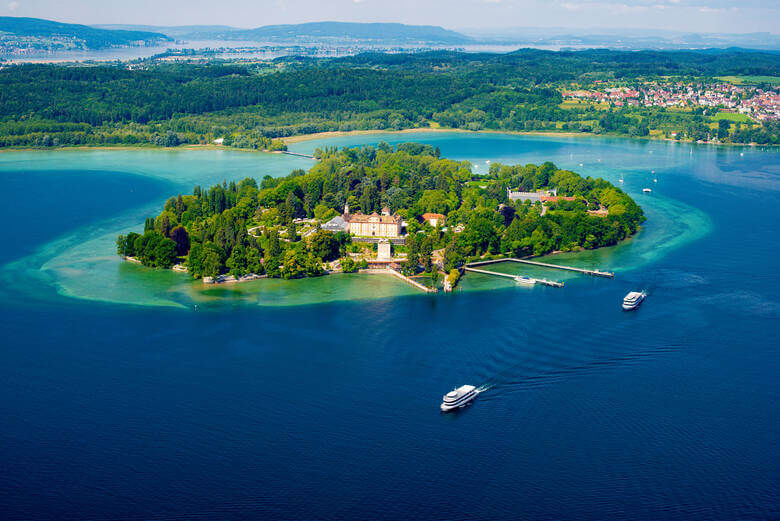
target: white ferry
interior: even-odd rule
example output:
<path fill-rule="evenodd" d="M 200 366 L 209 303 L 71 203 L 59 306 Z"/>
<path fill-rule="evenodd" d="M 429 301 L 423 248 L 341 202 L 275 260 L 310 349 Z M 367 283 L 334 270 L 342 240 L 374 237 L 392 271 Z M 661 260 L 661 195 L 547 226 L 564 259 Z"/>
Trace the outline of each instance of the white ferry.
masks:
<path fill-rule="evenodd" d="M 648 188 L 643 188 L 643 192 L 645 193 L 649 193 L 652 192 L 652 189 Z"/>
<path fill-rule="evenodd" d="M 627 311 L 633 310 L 639 307 L 647 295 L 643 292 L 629 292 L 626 296 L 623 301 L 622 308 Z"/>
<path fill-rule="evenodd" d="M 478 395 L 475 386 L 469 385 L 464 385 L 458 388 L 457 388 L 443 396 L 443 401 L 441 405 L 441 412 L 448 412 L 463 407 L 475 399 Z"/>

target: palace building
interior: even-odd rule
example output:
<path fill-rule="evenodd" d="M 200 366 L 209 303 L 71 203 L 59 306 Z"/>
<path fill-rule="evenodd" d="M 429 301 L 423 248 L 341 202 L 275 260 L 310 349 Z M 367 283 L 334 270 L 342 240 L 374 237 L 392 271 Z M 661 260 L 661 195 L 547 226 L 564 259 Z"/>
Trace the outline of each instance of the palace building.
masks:
<path fill-rule="evenodd" d="M 401 236 L 402 226 L 402 218 L 396 214 L 391 215 L 389 208 L 384 208 L 381 215 L 375 212 L 369 215 L 360 213 L 354 214 L 349 214 L 349 208 L 345 205 L 345 212 L 343 218 L 348 225 L 348 232 L 356 236 L 372 237 L 397 238 Z"/>

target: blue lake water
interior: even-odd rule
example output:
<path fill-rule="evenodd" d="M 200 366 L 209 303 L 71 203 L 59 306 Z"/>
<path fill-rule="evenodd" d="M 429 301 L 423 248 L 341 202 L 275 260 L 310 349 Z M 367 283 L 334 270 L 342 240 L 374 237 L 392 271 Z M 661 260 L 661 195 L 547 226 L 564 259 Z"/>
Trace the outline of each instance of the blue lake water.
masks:
<path fill-rule="evenodd" d="M 644 206 L 649 220 L 639 235 L 616 248 L 561 257 L 568 263 L 614 270 L 613 281 L 545 272 L 548 277 L 567 281 L 563 289 L 527 287 L 470 274 L 454 295 L 421 295 L 388 277 L 332 277 L 288 283 L 264 281 L 206 291 L 183 276 L 120 263 L 113 253 L 114 235 L 136 228 L 172 193 L 244 176 L 280 175 L 312 163 L 300 158 L 226 151 L 81 151 L 0 153 L 0 175 L 7 192 L 0 214 L 6 229 L 0 278 L 0 511 L 5 519 L 666 519 L 775 519 L 780 517 L 780 385 L 780 288 L 777 208 L 780 204 L 780 154 L 777 150 L 702 147 L 660 142 L 433 133 L 412 135 L 350 136 L 295 144 L 300 153 L 321 146 L 416 140 L 438 145 L 444 156 L 468 160 L 485 171 L 489 160 L 515 164 L 551 160 L 560 166 L 618 182 Z M 448 416 L 437 411 L 442 393 L 465 382 L 489 387 L 470 408 Z M 647 289 L 648 300 L 635 314 L 620 311 L 621 297 L 631 289 Z"/>

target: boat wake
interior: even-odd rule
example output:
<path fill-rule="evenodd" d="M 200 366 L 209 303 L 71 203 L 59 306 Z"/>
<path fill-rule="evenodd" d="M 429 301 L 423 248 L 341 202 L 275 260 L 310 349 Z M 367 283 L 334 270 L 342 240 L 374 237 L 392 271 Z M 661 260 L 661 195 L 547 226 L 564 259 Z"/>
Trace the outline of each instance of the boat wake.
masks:
<path fill-rule="evenodd" d="M 492 383 L 486 383 L 477 387 L 475 390 L 476 393 L 481 393 L 489 390 L 496 384 Z"/>

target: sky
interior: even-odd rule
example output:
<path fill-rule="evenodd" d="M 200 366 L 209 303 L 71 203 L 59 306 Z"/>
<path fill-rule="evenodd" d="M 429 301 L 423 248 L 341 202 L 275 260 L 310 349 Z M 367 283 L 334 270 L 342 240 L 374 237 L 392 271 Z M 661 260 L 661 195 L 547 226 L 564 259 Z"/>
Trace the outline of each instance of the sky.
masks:
<path fill-rule="evenodd" d="M 245 27 L 329 20 L 359 22 L 399 22 L 409 24 L 439 25 L 454 30 L 520 27 L 555 27 L 594 30 L 599 28 L 618 29 L 643 28 L 705 33 L 720 32 L 736 33 L 759 32 L 780 33 L 780 0 L 448 0 L 117 0 L 0 0 L 0 15 L 37 17 L 72 23 L 93 24 L 196 25 L 218 24 Z"/>

